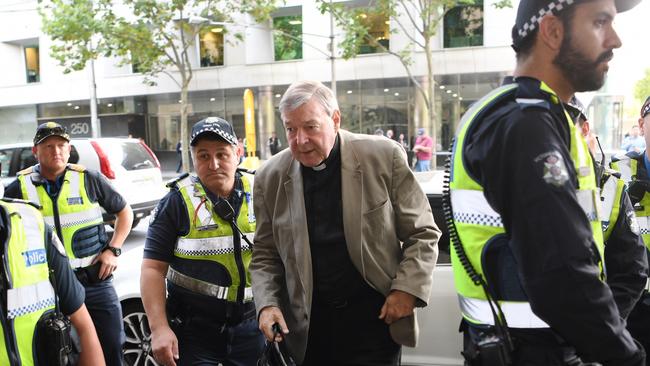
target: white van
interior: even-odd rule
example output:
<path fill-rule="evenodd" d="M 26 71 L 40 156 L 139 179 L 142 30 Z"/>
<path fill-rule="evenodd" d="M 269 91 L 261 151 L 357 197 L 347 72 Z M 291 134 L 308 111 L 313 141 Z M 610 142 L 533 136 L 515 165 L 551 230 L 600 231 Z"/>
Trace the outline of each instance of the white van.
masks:
<path fill-rule="evenodd" d="M 69 162 L 80 164 L 90 169 L 102 173 L 130 205 L 134 213 L 133 228 L 155 208 L 158 202 L 167 192 L 164 185 L 158 159 L 148 146 L 142 140 L 131 138 L 88 138 L 88 139 L 71 139 L 72 150 Z M 16 174 L 21 170 L 37 163 L 31 151 L 32 143 L 20 143 L 0 146 L 0 172 L 2 179 L 2 183 L 6 186 L 16 179 Z M 104 214 L 104 221 L 110 225 L 114 219 L 113 215 Z"/>

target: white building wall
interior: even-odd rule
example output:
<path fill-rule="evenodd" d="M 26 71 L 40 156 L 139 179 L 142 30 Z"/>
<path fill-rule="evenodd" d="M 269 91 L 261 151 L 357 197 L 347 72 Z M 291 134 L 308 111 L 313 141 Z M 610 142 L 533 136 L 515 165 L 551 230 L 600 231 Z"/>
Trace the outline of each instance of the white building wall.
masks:
<path fill-rule="evenodd" d="M 302 5 L 304 41 L 303 60 L 273 62 L 272 35 L 259 26 L 235 29 L 245 34 L 245 43 L 235 40 L 233 31 L 228 33 L 225 48 L 225 66 L 200 69 L 195 70 L 190 90 L 205 90 L 289 84 L 295 80 L 307 78 L 327 81 L 331 79 L 328 44 L 329 40 L 329 17 L 319 12 L 313 0 L 299 2 L 288 1 L 287 5 Z M 89 98 L 89 81 L 87 69 L 63 75 L 62 70 L 49 55 L 50 41 L 38 31 L 40 20 L 34 11 L 12 13 L 0 12 L 0 65 L 4 75 L 0 79 L 0 107 L 85 99 Z M 514 64 L 514 54 L 510 48 L 510 28 L 514 22 L 515 9 L 496 10 L 489 2 L 485 5 L 484 30 L 484 47 L 476 47 L 452 49 L 439 49 L 442 42 L 442 27 L 434 41 L 434 69 L 437 74 L 460 73 L 472 73 L 513 70 Z M 101 98 L 168 93 L 178 93 L 179 87 L 167 75 L 161 74 L 157 79 L 157 85 L 152 87 L 142 83 L 142 75 L 132 74 L 129 65 L 118 67 L 117 60 L 104 59 L 96 61 L 97 96 Z M 397 59 L 389 54 L 360 55 L 352 60 L 336 59 L 337 80 L 406 77 L 406 72 Z M 26 84 L 22 50 L 9 42 L 20 39 L 40 36 L 41 82 Z M 391 50 L 401 50 L 407 43 L 406 37 L 398 33 L 391 36 Z M 425 75 L 426 71 L 424 55 L 414 57 L 414 74 Z M 247 24 L 251 19 L 236 19 L 236 23 Z M 197 53 L 192 61 L 198 63 L 198 47 L 193 52 Z M 335 29 L 335 34 L 341 34 L 341 29 Z M 28 1 L 34 7 L 36 2 Z"/>

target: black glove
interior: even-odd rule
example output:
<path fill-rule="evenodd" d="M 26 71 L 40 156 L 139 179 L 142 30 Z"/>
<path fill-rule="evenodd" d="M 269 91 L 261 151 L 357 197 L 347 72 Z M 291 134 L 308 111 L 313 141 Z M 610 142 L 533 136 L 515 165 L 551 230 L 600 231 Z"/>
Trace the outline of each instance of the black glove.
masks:
<path fill-rule="evenodd" d="M 634 180 L 629 183 L 628 194 L 633 205 L 641 201 L 646 192 L 650 192 L 650 182 L 643 180 Z"/>

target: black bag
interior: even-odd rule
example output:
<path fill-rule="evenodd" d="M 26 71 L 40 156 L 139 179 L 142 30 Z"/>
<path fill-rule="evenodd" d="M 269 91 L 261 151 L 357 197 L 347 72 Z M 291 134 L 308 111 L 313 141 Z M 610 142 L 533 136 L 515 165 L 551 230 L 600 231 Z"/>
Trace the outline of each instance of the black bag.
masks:
<path fill-rule="evenodd" d="M 273 342 L 266 341 L 265 349 L 262 354 L 259 358 L 257 362 L 257 366 L 295 366 L 297 365 L 288 352 L 284 343 L 282 342 L 278 343 L 273 341 Z M 280 331 L 279 325 L 277 323 L 273 326 L 274 334 L 274 338 Z"/>

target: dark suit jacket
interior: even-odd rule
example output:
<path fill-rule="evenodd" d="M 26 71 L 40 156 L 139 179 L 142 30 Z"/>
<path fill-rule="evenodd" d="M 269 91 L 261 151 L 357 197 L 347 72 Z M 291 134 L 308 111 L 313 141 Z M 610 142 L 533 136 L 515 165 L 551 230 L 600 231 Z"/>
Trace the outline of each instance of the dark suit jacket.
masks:
<path fill-rule="evenodd" d="M 401 290 L 416 296 L 418 306 L 425 306 L 429 298 L 433 270 L 437 257 L 437 242 L 441 233 L 435 223 L 426 197 L 408 166 L 404 150 L 399 144 L 384 137 L 354 134 L 341 130 L 339 134 L 341 154 L 343 218 L 345 236 L 351 260 L 368 284 L 386 296 L 392 290 Z M 257 223 L 252 261 L 250 267 L 254 297 L 258 313 L 266 306 L 278 306 L 282 311 L 290 331 L 286 338 L 287 346 L 298 362 L 302 362 L 307 343 L 312 295 L 312 276 L 311 257 L 300 167 L 288 148 L 267 161 L 256 173 L 254 188 L 254 206 Z M 390 328 L 393 339 L 398 343 L 415 347 L 417 336 L 417 322 L 413 315 L 393 323 Z"/>

